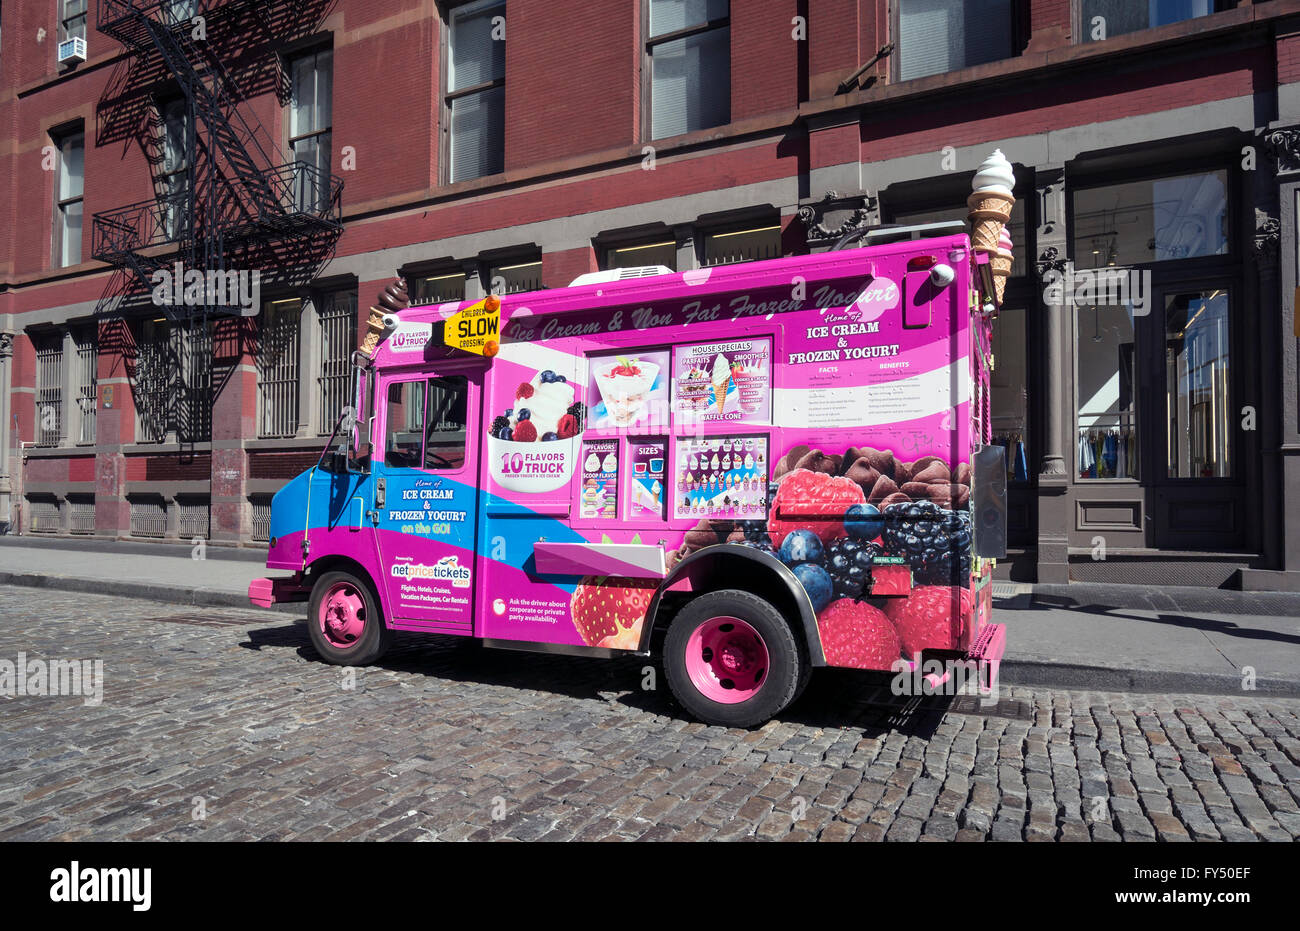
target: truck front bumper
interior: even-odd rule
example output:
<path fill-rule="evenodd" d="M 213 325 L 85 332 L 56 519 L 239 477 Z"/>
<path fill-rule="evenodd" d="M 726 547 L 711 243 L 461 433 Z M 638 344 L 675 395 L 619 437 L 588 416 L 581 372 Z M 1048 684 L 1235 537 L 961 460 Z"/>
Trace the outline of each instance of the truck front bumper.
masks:
<path fill-rule="evenodd" d="M 248 594 L 249 600 L 254 606 L 267 608 L 277 603 L 304 602 L 310 597 L 310 589 L 300 572 L 290 576 L 254 579 L 249 585 Z"/>

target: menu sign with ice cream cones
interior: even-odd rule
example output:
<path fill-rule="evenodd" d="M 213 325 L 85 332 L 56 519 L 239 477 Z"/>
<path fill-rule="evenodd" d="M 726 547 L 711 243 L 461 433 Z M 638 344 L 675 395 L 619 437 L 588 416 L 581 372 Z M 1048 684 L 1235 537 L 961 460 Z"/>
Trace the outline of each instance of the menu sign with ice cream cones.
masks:
<path fill-rule="evenodd" d="M 633 474 L 631 489 L 630 517 L 634 520 L 639 518 L 659 521 L 664 519 L 664 504 L 668 494 L 665 478 L 666 442 L 660 439 L 646 441 L 630 440 L 631 462 Z"/>
<path fill-rule="evenodd" d="M 675 347 L 673 351 L 672 412 L 677 420 L 722 424 L 766 424 L 770 422 L 771 406 L 771 341 L 767 337 L 722 343 L 699 344 Z"/>
<path fill-rule="evenodd" d="M 768 437 L 751 436 L 682 437 L 678 439 L 674 494 L 674 519 L 709 517 L 760 520 L 767 514 Z"/>

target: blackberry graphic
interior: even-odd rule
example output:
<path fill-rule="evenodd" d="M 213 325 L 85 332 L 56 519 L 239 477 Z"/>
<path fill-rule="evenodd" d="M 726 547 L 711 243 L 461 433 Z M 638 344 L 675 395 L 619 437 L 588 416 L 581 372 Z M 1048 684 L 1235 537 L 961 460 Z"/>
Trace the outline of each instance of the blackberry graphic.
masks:
<path fill-rule="evenodd" d="M 942 508 L 929 500 L 890 505 L 884 509 L 885 528 L 881 537 L 889 554 L 905 556 L 913 571 L 915 582 L 919 585 L 963 585 L 969 579 L 971 532 L 970 513 L 966 511 L 952 511 Z"/>
<path fill-rule="evenodd" d="M 834 540 L 827 548 L 824 558 L 824 565 L 831 578 L 835 598 L 856 598 L 865 595 L 863 587 L 869 577 L 874 558 L 885 553 L 879 545 L 848 537 Z"/>
<path fill-rule="evenodd" d="M 495 436 L 499 434 L 503 427 L 509 429 L 510 422 L 507 416 L 497 416 L 492 423 L 490 433 Z"/>
<path fill-rule="evenodd" d="M 575 402 L 567 408 L 566 413 L 573 416 L 576 420 L 580 429 L 584 428 L 587 412 L 587 408 L 583 402 Z"/>

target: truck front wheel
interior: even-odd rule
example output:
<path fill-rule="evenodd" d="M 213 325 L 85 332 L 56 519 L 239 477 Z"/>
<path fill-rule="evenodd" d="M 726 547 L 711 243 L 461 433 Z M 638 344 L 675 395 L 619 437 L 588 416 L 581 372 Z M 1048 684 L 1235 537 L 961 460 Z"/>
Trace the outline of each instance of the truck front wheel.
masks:
<path fill-rule="evenodd" d="M 309 605 L 308 625 L 312 644 L 326 661 L 336 665 L 355 666 L 369 665 L 379 659 L 390 645 L 392 635 L 385 625 L 370 586 L 347 571 L 332 571 L 323 574 L 314 584 Z"/>
<path fill-rule="evenodd" d="M 773 606 L 757 596 L 737 589 L 707 593 L 691 601 L 672 620 L 665 639 L 663 659 L 666 678 L 675 697 L 692 715 L 709 724 L 749 728 L 765 722 L 786 708 L 800 691 L 810 673 L 810 666 L 790 627 Z"/>

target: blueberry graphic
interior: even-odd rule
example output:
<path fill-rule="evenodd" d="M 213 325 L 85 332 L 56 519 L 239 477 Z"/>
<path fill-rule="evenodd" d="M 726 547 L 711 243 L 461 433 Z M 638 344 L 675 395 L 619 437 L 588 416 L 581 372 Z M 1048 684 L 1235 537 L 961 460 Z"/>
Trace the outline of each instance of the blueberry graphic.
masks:
<path fill-rule="evenodd" d="M 558 383 L 567 383 L 567 379 L 564 375 L 556 374 L 553 380 Z"/>
<path fill-rule="evenodd" d="M 547 432 L 541 437 L 542 441 L 550 441 L 557 440 L 560 438 L 557 432 Z"/>
<path fill-rule="evenodd" d="M 787 534 L 782 543 L 779 552 L 779 558 L 788 565 L 793 565 L 804 562 L 820 562 L 823 552 L 823 544 L 816 534 L 806 529 L 799 529 Z"/>
<path fill-rule="evenodd" d="M 553 383 L 556 379 L 556 373 L 551 370 L 545 370 L 540 373 L 540 379 L 542 383 Z"/>
<path fill-rule="evenodd" d="M 504 413 L 503 417 L 510 418 L 514 413 L 513 409 L 507 409 Z"/>
<path fill-rule="evenodd" d="M 849 536 L 859 540 L 872 540 L 880 536 L 885 526 L 884 517 L 876 506 L 864 503 L 852 504 L 845 512 L 844 521 L 845 528 Z"/>
<path fill-rule="evenodd" d="M 820 612 L 832 600 L 833 588 L 831 576 L 821 566 L 807 562 L 796 565 L 793 569 L 793 573 L 803 586 L 811 601 L 815 612 Z"/>
<path fill-rule="evenodd" d="M 514 438 L 511 429 L 508 425 L 500 428 L 495 435 L 498 439 L 509 440 Z"/>
<path fill-rule="evenodd" d="M 516 420 L 520 422 L 528 420 L 531 418 L 531 411 L 526 408 L 520 408 Z"/>

